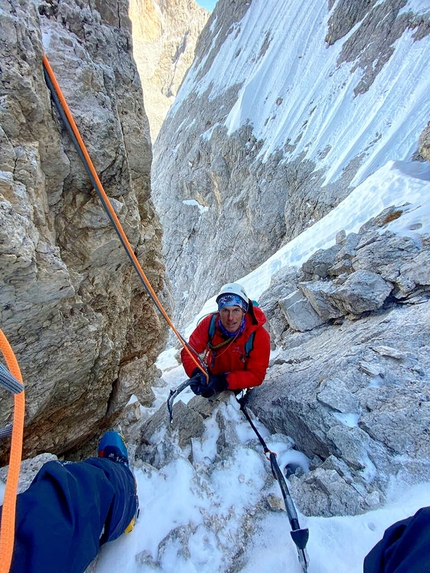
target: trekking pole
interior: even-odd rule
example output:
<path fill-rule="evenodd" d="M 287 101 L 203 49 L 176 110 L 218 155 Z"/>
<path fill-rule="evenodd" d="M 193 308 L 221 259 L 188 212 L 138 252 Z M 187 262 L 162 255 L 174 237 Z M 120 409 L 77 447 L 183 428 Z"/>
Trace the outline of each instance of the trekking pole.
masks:
<path fill-rule="evenodd" d="M 290 534 L 298 552 L 298 559 L 302 567 L 304 573 L 308 572 L 309 559 L 306 548 L 309 536 L 309 529 L 300 527 L 298 516 L 284 476 L 276 460 L 276 454 L 270 450 L 251 419 L 242 401 L 244 398 L 236 400 L 239 402 L 240 408 L 244 414 L 258 438 L 264 450 L 266 456 L 270 462 L 273 476 L 278 482 L 280 486 L 286 510 L 290 523 L 291 529 Z"/>

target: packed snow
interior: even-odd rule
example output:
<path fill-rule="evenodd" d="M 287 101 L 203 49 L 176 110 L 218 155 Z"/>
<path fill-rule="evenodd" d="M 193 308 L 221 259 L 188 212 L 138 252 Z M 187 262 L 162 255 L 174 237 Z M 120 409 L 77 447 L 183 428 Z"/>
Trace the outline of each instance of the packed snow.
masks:
<path fill-rule="evenodd" d="M 206 56 L 192 65 L 169 112 L 173 115 L 191 93 L 201 96 L 207 92 L 210 99 L 221 96 L 233 85 L 241 85 L 237 100 L 223 123 L 230 134 L 249 122 L 257 139 L 264 141 L 259 155 L 264 161 L 276 151 L 283 150 L 288 142 L 293 149 L 285 153 L 287 162 L 299 158 L 315 161 L 325 173 L 325 185 L 338 180 L 350 163 L 361 153 L 360 167 L 350 185 L 356 186 L 389 160 L 409 160 L 416 149 L 417 140 L 430 115 L 430 75 L 428 71 L 428 55 L 430 51 L 430 34 L 417 41 L 414 29 L 407 30 L 392 46 L 393 52 L 368 89 L 357 89 L 364 76 L 363 68 L 355 60 L 339 63 L 339 57 L 345 44 L 355 32 L 358 24 L 345 36 L 329 46 L 326 41 L 330 13 L 326 2 L 278 0 L 268 0 L 264 2 L 253 2 L 242 20 L 234 24 L 228 36 L 219 47 L 214 36 L 212 47 L 215 55 L 208 50 Z M 402 12 L 411 10 L 421 14 L 430 14 L 429 0 L 409 0 Z M 215 57 L 209 68 L 206 63 L 210 57 Z M 213 125 L 205 136 L 210 137 Z M 205 70 L 203 77 L 198 76 Z"/>
<path fill-rule="evenodd" d="M 228 524 L 225 530 L 223 542 L 228 551 L 233 551 L 243 515 L 258 496 L 264 482 L 266 457 L 246 446 L 255 436 L 239 409 L 236 401 L 232 398 L 220 407 L 225 408 L 224 415 L 235 423 L 243 446 L 236 452 L 234 462 L 218 468 L 212 475 L 211 482 L 203 488 L 197 471 L 184 459 L 177 459 L 158 472 L 144 468 L 135 470 L 141 507 L 141 513 L 135 529 L 102 549 L 96 569 L 97 573 L 113 573 L 119 571 L 140 573 L 153 571 L 157 557 L 159 545 L 172 529 L 192 523 L 194 532 L 189 539 L 188 553 L 184 552 L 179 541 L 172 538 L 166 544 L 156 570 L 165 573 L 224 573 L 227 569 L 225 557 L 216 544 L 213 532 L 205 525 L 204 515 L 226 519 Z M 389 162 L 364 182 L 332 212 L 284 247 L 257 270 L 245 277 L 231 277 L 244 285 L 250 297 L 257 299 L 269 285 L 271 274 L 286 265 L 301 265 L 316 249 L 331 247 L 338 231 L 358 231 L 361 225 L 387 207 L 394 205 L 403 211 L 402 216 L 388 224 L 388 229 L 398 234 L 412 236 L 419 242 L 422 233 L 430 233 L 430 165 L 421 163 Z M 421 507 L 430 505 L 430 483 L 423 483 L 407 488 L 393 478 L 385 507 L 361 515 L 328 518 L 303 516 L 297 507 L 301 527 L 309 529 L 310 535 L 307 549 L 310 560 L 309 573 L 361 573 L 364 557 L 382 536 L 385 529 L 395 522 L 413 514 Z M 245 551 L 245 564 L 239 573 L 271 573 L 275 571 L 301 572 L 296 550 L 290 536 L 289 520 L 285 511 L 269 513 L 256 524 L 256 529 Z M 165 388 L 153 388 L 157 397 L 151 409 L 141 409 L 146 416 L 165 404 L 170 387 L 175 387 L 186 378 L 183 369 L 174 359 L 175 349 L 169 348 L 160 356 L 157 365 L 164 372 Z M 290 449 L 286 441 L 271 441 L 268 431 L 256 420 L 257 427 L 267 441 L 269 448 L 277 453 L 281 467 L 290 462 L 294 462 L 307 471 L 306 456 Z M 205 436 L 193 444 L 200 463 L 210 463 L 214 456 L 215 444 L 219 429 L 213 416 L 207 423 Z M 210 299 L 198 315 L 214 310 L 214 299 Z M 186 403 L 193 395 L 188 389 L 180 397 Z M 274 480 L 273 493 L 280 497 L 278 486 Z"/>

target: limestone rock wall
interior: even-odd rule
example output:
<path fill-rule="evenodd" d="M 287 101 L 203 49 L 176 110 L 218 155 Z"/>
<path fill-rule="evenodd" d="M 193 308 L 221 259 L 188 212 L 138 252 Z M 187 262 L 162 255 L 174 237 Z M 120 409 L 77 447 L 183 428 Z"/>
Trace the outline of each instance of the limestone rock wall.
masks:
<path fill-rule="evenodd" d="M 153 364 L 163 344 L 165 326 L 133 270 L 52 102 L 43 74 L 42 57 L 46 52 L 108 196 L 154 289 L 163 296 L 165 291 L 164 268 L 160 252 L 161 228 L 150 198 L 151 143 L 140 81 L 132 55 L 131 24 L 126 0 L 99 1 L 55 0 L 49 2 L 2 0 L 0 4 L 1 64 L 0 123 L 0 325 L 16 353 L 24 377 L 27 403 L 25 456 L 47 451 L 60 454 L 80 444 L 110 424 L 127 402 L 131 394 L 143 395 L 153 375 Z M 0 425 L 7 423 L 13 400 L 2 393 L 0 397 Z M 2 456 L 8 445 L 2 443 Z"/>
<path fill-rule="evenodd" d="M 198 37 L 208 18 L 208 13 L 193 0 L 130 0 L 130 17 L 132 21 L 133 47 L 133 53 L 143 86 L 146 112 L 149 120 L 152 140 L 155 140 L 169 108 L 173 102 L 183 78 L 194 58 L 195 48 Z"/>
<path fill-rule="evenodd" d="M 263 385 L 252 392 L 248 405 L 271 432 L 279 432 L 292 437 L 297 448 L 311 459 L 311 473 L 291 479 L 293 494 L 304 513 L 329 515 L 361 513 L 384 502 L 392 478 L 410 484 L 429 480 L 430 431 L 429 352 L 430 239 L 429 234 L 401 236 L 390 231 L 389 224 L 403 216 L 405 209 L 389 208 L 364 225 L 359 233 L 339 234 L 335 245 L 329 249 L 317 251 L 299 270 L 285 268 L 273 277 L 271 287 L 259 301 L 268 318 L 273 342 L 280 348 Z"/>

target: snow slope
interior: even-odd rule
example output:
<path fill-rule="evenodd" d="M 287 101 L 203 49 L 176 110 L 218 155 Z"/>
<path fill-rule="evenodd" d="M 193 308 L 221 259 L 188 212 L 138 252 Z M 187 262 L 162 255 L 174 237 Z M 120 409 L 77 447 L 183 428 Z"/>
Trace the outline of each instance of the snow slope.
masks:
<path fill-rule="evenodd" d="M 242 84 L 237 101 L 224 122 L 230 134 L 248 122 L 252 125 L 255 137 L 264 141 L 259 155 L 264 160 L 277 150 L 283 150 L 287 141 L 294 145 L 294 150 L 284 155 L 290 162 L 303 153 L 303 158 L 314 160 L 320 169 L 326 171 L 325 184 L 336 181 L 352 160 L 362 153 L 366 156 L 350 185 L 357 186 L 370 174 L 389 160 L 409 160 L 416 149 L 418 136 L 430 118 L 430 75 L 427 70 L 430 53 L 430 35 L 417 41 L 412 30 L 406 31 L 393 45 L 393 53 L 366 93 L 355 95 L 354 91 L 363 76 L 363 69 L 356 65 L 357 61 L 338 63 L 339 56 L 345 44 L 359 26 L 360 22 L 345 36 L 329 47 L 325 42 L 330 14 L 326 2 L 278 0 L 268 0 L 264 2 L 252 2 L 242 21 L 235 24 L 203 78 L 197 76 L 204 69 L 210 50 L 205 58 L 193 64 L 169 113 L 174 114 L 191 92 L 201 96 L 208 90 L 210 100 L 220 96 L 232 85 Z M 426 0 L 409 0 L 401 12 L 412 10 L 420 14 L 430 14 L 430 3 Z"/>
<path fill-rule="evenodd" d="M 225 407 L 227 417 L 234 421 L 242 438 L 243 448 L 236 455 L 235 463 L 217 471 L 207 486 L 210 496 L 200 488 L 198 472 L 181 458 L 163 468 L 162 474 L 139 469 L 136 474 L 141 505 L 141 515 L 134 531 L 103 548 L 97 567 L 97 573 L 115 573 L 122 570 L 128 573 L 149 573 L 153 571 L 159 545 L 172 528 L 192 523 L 196 530 L 188 542 L 189 555 L 185 554 L 179 541 L 169 540 L 156 570 L 163 573 L 223 573 L 227 570 L 225 556 L 217 548 L 213 534 L 206 524 L 203 515 L 226 519 L 225 544 L 228 550 L 232 550 L 243 513 L 262 488 L 265 459 L 245 446 L 255 436 L 239 411 L 236 401 L 232 399 Z M 319 248 L 326 248 L 332 244 L 338 230 L 357 231 L 362 224 L 388 206 L 404 207 L 404 215 L 389 224 L 390 231 L 420 239 L 421 235 L 430 233 L 430 168 L 429 164 L 390 162 L 363 183 L 332 212 L 283 248 L 258 269 L 246 277 L 234 277 L 247 288 L 249 296 L 256 298 L 269 286 L 271 274 L 286 265 L 299 265 Z M 392 523 L 415 513 L 420 507 L 430 505 L 430 483 L 419 484 L 407 490 L 393 479 L 387 503 L 383 508 L 359 516 L 323 518 L 299 516 L 301 526 L 310 528 L 308 551 L 310 559 L 309 573 L 361 573 L 364 557 Z M 277 571 L 301 572 L 295 549 L 289 535 L 289 523 L 285 512 L 271 513 L 258 524 L 256 533 L 246 549 L 246 563 L 239 573 L 270 573 Z M 183 368 L 175 363 L 173 351 L 166 351 L 157 363 L 166 373 L 167 389 L 157 390 L 157 400 L 152 410 L 164 405 L 170 387 L 176 387 L 184 378 Z M 219 430 L 213 417 L 207 422 L 207 431 L 199 446 L 201 460 L 213 458 L 214 438 Z M 285 449 L 285 443 L 269 442 L 268 446 L 280 456 L 280 466 L 292 460 L 306 466 L 306 459 L 296 459 L 300 453 Z M 213 299 L 205 305 L 200 314 L 207 312 L 215 306 Z M 257 423 L 262 435 L 267 439 L 268 431 Z M 181 396 L 185 403 L 192 395 L 189 391 Z M 276 482 L 272 492 L 279 495 Z"/>

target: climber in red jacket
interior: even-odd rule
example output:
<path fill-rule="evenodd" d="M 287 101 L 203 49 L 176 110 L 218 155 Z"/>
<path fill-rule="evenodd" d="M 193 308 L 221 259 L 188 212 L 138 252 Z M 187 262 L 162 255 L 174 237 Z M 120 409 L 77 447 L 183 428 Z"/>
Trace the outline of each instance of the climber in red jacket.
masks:
<path fill-rule="evenodd" d="M 203 372 L 196 367 L 195 363 L 184 348 L 181 353 L 182 363 L 187 374 L 191 379 L 190 387 L 195 394 L 208 398 L 219 392 L 226 390 L 238 391 L 259 385 L 263 382 L 269 362 L 270 350 L 270 335 L 263 326 L 267 320 L 263 311 L 248 298 L 243 287 L 237 283 L 231 283 L 224 286 L 217 298 L 218 312 L 206 316 L 198 325 L 189 338 L 189 344 L 200 357 L 207 367 L 209 378 L 209 383 Z"/>

